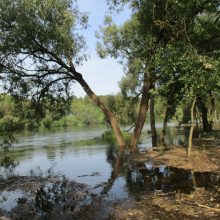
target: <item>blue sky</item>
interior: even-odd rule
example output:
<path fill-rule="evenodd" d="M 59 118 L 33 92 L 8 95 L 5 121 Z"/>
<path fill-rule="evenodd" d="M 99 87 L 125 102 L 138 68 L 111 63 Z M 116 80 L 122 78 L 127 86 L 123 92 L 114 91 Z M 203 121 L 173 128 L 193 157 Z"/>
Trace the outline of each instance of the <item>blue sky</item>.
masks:
<path fill-rule="evenodd" d="M 77 68 L 77 71 L 81 72 L 84 78 L 94 91 L 97 95 L 114 94 L 118 93 L 120 91 L 118 86 L 118 82 L 119 82 L 123 74 L 123 67 L 115 60 L 110 58 L 102 59 L 99 58 L 95 51 L 97 39 L 95 37 L 95 33 L 103 23 L 103 20 L 108 7 L 105 0 L 78 0 L 78 5 L 81 11 L 85 11 L 89 13 L 89 23 L 90 27 L 87 30 L 83 31 L 87 44 L 88 49 L 87 52 L 90 56 L 90 59 L 81 66 Z M 118 24 L 122 24 L 126 20 L 129 18 L 129 10 L 125 10 L 116 16 L 112 19 Z M 75 84 L 73 90 L 75 96 L 81 97 L 85 95 L 85 94 L 81 87 L 77 84 Z"/>

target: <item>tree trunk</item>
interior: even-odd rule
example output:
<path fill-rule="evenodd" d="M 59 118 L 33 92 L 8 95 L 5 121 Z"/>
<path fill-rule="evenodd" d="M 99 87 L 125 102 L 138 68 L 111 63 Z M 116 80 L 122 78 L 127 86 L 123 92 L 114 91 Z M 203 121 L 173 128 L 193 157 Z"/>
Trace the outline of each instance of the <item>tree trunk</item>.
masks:
<path fill-rule="evenodd" d="M 160 137 L 161 141 L 161 145 L 163 146 L 166 146 L 165 139 L 167 126 L 169 113 L 169 106 L 167 105 L 165 114 L 163 124 L 163 126 L 161 134 L 161 139 Z"/>
<path fill-rule="evenodd" d="M 155 147 L 157 146 L 157 133 L 155 124 L 155 120 L 154 105 L 154 98 L 155 97 L 151 96 L 150 101 L 150 118 L 151 126 L 152 142 L 152 146 Z"/>
<path fill-rule="evenodd" d="M 211 103 L 210 112 L 211 118 L 211 122 L 212 128 L 214 124 L 215 126 L 216 120 L 216 119 L 215 115 L 216 117 L 215 112 L 216 104 L 215 99 L 213 95 L 212 93 L 211 98 Z"/>
<path fill-rule="evenodd" d="M 212 94 L 211 98 L 211 102 L 210 113 L 213 118 L 214 118 L 214 113 L 216 105 L 215 99 Z"/>
<path fill-rule="evenodd" d="M 191 112 L 191 125 L 189 137 L 188 148 L 187 152 L 187 156 L 189 159 L 191 152 L 192 146 L 192 142 L 194 127 L 195 126 L 194 119 L 194 109 L 196 101 L 196 97 L 195 97 L 192 105 Z"/>
<path fill-rule="evenodd" d="M 122 134 L 116 118 L 105 103 L 93 92 L 87 83 L 86 83 L 81 74 L 77 74 L 79 75 L 76 80 L 82 87 L 87 94 L 93 101 L 102 111 L 104 114 L 106 118 L 106 119 L 111 126 L 116 137 L 117 143 L 118 144 L 121 151 L 123 151 L 125 148 L 126 144 Z"/>
<path fill-rule="evenodd" d="M 144 83 L 142 92 L 142 96 L 140 106 L 139 111 L 132 138 L 131 139 L 130 146 L 132 151 L 137 151 L 137 146 L 142 130 L 143 127 L 145 122 L 148 109 L 149 104 L 148 104 L 150 97 L 151 82 L 150 81 L 148 72 L 145 72 L 144 75 Z"/>
<path fill-rule="evenodd" d="M 204 132 L 208 132 L 212 131 L 212 127 L 210 123 L 208 121 L 208 110 L 201 98 L 198 97 L 198 102 L 199 106 L 202 116 L 203 130 Z"/>
<path fill-rule="evenodd" d="M 195 107 L 196 119 L 196 126 L 198 129 L 200 122 L 201 124 L 200 113 L 197 106 Z"/>
<path fill-rule="evenodd" d="M 214 115 L 214 120 L 217 124 L 218 119 L 217 116 L 217 110 L 215 108 Z"/>

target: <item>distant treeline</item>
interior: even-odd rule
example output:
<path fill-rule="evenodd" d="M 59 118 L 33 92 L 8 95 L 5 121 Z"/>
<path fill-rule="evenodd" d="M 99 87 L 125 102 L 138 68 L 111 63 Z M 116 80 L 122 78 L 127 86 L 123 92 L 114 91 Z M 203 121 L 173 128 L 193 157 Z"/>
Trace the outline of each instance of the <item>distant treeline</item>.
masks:
<path fill-rule="evenodd" d="M 58 108 L 58 106 L 51 104 L 45 105 L 43 110 L 32 105 L 31 100 L 18 101 L 9 95 L 1 95 L 0 106 L 0 123 L 2 130 L 25 129 L 34 129 L 40 127 L 50 128 L 51 127 L 59 127 L 83 125 L 100 124 L 105 124 L 106 122 L 104 115 L 98 107 L 92 102 L 90 98 L 86 96 L 82 98 L 73 97 L 69 103 L 63 103 L 62 107 Z M 104 101 L 111 109 L 115 114 L 122 125 L 133 125 L 138 112 L 139 100 L 129 99 L 123 98 L 122 94 L 116 95 L 106 95 L 101 97 Z M 188 123 L 190 120 L 190 103 L 185 102 L 179 105 L 175 113 L 171 119 L 181 123 Z M 166 102 L 159 96 L 155 98 L 155 104 L 154 109 L 156 121 L 161 121 L 164 119 L 166 108 Z M 218 120 L 220 114 L 219 110 L 220 104 L 217 103 L 215 112 L 215 116 Z M 148 114 L 147 121 L 150 119 Z"/>
<path fill-rule="evenodd" d="M 44 105 L 43 107 L 34 105 L 31 100 L 18 100 L 10 95 L 2 94 L 0 101 L 0 124 L 5 126 L 7 123 L 7 126 L 12 125 L 19 129 L 34 129 L 40 126 L 48 128 L 53 127 L 75 126 L 78 125 L 105 124 L 106 122 L 105 118 L 103 114 L 99 108 L 94 104 L 88 96 L 81 98 L 73 97 L 68 104 L 64 102 L 59 109 L 57 105 L 49 103 Z M 135 120 L 137 116 L 137 108 L 138 102 L 131 99 L 127 99 L 123 98 L 121 94 L 116 95 L 107 95 L 101 97 L 104 101 L 111 109 L 116 115 L 118 119 L 122 125 L 132 125 Z M 163 118 L 164 114 L 163 101 L 158 98 L 156 101 L 155 109 L 156 117 L 159 121 Z"/>

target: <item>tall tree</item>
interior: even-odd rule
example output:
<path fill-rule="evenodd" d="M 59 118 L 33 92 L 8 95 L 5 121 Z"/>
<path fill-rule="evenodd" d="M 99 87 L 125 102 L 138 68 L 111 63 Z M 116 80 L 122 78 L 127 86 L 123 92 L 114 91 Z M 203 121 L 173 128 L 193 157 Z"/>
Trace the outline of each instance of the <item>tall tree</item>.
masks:
<path fill-rule="evenodd" d="M 125 142 L 116 119 L 114 115 L 107 106 L 92 90 L 84 79 L 82 74 L 75 69 L 88 57 L 85 54 L 85 43 L 83 38 L 79 33 L 79 29 L 87 27 L 87 14 L 81 13 L 78 9 L 75 1 L 67 0 L 35 0 L 31 1 L 27 0 L 2 0 L 0 3 L 0 65 L 1 76 L 5 83 L 5 89 L 10 89 L 14 92 L 21 92 L 21 87 L 28 98 L 34 95 L 39 99 L 53 87 L 62 84 L 60 88 L 64 92 L 69 90 L 72 83 L 75 81 L 79 83 L 87 94 L 103 112 L 107 120 L 110 124 L 115 134 L 119 146 L 123 149 L 125 146 Z"/>
<path fill-rule="evenodd" d="M 127 67 L 137 67 L 138 71 L 133 71 L 134 68 L 128 68 L 127 70 L 130 74 L 134 74 L 138 73 L 141 81 L 142 88 L 141 93 L 141 100 L 136 124 L 130 145 L 132 149 L 137 149 L 137 146 L 146 117 L 148 109 L 148 104 L 150 97 L 150 90 L 157 82 L 161 75 L 157 65 L 155 65 L 155 60 L 160 53 L 160 59 L 167 55 L 166 49 L 167 45 L 172 45 L 178 48 L 192 43 L 191 35 L 194 31 L 198 16 L 205 12 L 216 12 L 218 9 L 219 1 L 196 0 L 192 1 L 177 0 L 167 0 L 163 1 L 155 0 L 109 0 L 115 6 L 128 3 L 132 10 L 132 18 L 123 25 L 121 26 L 116 26 L 108 16 L 105 21 L 104 26 L 101 30 L 102 44 L 98 44 L 98 50 L 101 57 L 108 55 L 116 58 L 121 57 Z M 135 66 L 137 59 L 141 66 Z"/>

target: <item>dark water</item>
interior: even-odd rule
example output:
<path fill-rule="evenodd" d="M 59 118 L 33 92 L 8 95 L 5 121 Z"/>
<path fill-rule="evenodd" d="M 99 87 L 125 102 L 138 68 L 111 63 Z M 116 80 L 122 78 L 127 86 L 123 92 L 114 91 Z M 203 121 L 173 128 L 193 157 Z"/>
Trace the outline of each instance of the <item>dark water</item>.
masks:
<path fill-rule="evenodd" d="M 6 154 L 0 151 L 0 177 L 2 181 L 12 176 L 42 176 L 53 175 L 64 176 L 70 180 L 86 184 L 96 193 L 104 192 L 109 200 L 114 201 L 127 199 L 136 195 L 142 191 L 154 190 L 171 191 L 178 191 L 189 192 L 197 187 L 203 187 L 212 188 L 220 184 L 220 180 L 218 175 L 210 173 L 193 173 L 189 171 L 163 166 L 156 168 L 149 162 L 145 164 L 133 164 L 128 161 L 120 161 L 120 167 L 117 171 L 117 175 L 112 179 L 112 171 L 114 171 L 116 161 L 115 156 L 115 148 L 101 141 L 100 136 L 106 128 L 100 127 L 80 127 L 76 128 L 68 128 L 48 131 L 44 130 L 34 133 L 25 132 L 18 135 L 19 142 L 13 146 L 13 150 Z M 0 192 L 0 209 L 4 209 L 9 210 L 15 206 L 17 199 L 21 197 L 23 192 L 19 190 Z M 174 128 L 171 123 L 167 133 L 167 144 L 181 145 L 186 139 L 183 131 Z M 151 137 L 149 131 L 149 126 L 145 126 L 142 137 L 142 144 L 140 144 L 140 150 L 146 149 L 151 147 Z M 158 124 L 158 129 L 163 125 Z"/>
<path fill-rule="evenodd" d="M 142 175 L 143 179 L 143 188 L 150 191 L 160 190 L 164 192 L 176 192 L 189 193 L 193 191 L 197 188 L 201 188 L 202 187 L 206 189 L 210 189 L 211 190 L 216 188 L 214 187 L 219 187 L 220 183 L 220 175 L 209 172 L 193 172 L 189 170 L 186 170 L 173 167 L 161 166 L 157 167 L 153 167 L 152 163 L 148 163 L 144 164 L 138 164 L 139 171 Z"/>

